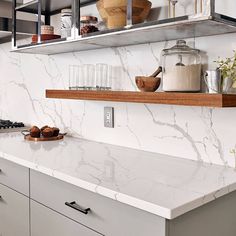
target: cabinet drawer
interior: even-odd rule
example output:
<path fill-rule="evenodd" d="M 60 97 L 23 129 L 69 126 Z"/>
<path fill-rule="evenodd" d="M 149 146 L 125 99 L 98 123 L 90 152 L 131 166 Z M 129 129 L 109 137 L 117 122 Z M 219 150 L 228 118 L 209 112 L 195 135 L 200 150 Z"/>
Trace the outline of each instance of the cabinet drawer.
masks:
<path fill-rule="evenodd" d="M 107 236 L 129 236 L 133 235 L 138 236 L 142 236 L 149 232 L 148 236 L 165 236 L 165 226 L 166 222 L 165 219 L 116 201 L 102 196 L 56 179 L 39 173 L 35 171 L 31 171 L 31 198 L 54 210 L 59 212 L 68 217 Z M 65 203 L 69 203 L 74 201 L 83 209 L 89 208 L 92 210 L 87 213 L 89 214 L 84 214 L 77 210 L 67 206 Z"/>
<path fill-rule="evenodd" d="M 25 194 L 23 195 L 29 196 L 29 169 L 21 166 L 14 163 L 0 158 L 0 183 L 9 187 L 19 192 Z"/>
<path fill-rule="evenodd" d="M 0 202 L 0 235 L 5 236 L 29 236 L 29 198 L 7 187 L 0 184 L 0 197 L 1 195 Z"/>
<path fill-rule="evenodd" d="M 44 206 L 33 201 L 31 201 L 31 236 L 86 236 L 101 236 L 101 234 L 97 233 L 94 231 L 59 214 L 51 210 Z"/>

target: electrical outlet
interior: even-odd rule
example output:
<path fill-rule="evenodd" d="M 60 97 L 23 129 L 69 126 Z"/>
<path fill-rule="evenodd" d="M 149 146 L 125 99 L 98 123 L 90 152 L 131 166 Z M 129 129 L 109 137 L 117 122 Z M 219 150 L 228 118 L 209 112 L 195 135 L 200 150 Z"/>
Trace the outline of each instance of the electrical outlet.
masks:
<path fill-rule="evenodd" d="M 114 128 L 114 108 L 112 107 L 104 107 L 104 127 L 110 128 Z"/>

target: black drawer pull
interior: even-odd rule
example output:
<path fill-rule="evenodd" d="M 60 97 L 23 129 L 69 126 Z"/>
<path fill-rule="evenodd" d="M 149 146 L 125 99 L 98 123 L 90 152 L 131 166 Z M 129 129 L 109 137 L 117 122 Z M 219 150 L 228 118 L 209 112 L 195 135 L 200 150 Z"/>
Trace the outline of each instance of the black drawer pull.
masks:
<path fill-rule="evenodd" d="M 84 209 L 79 206 L 74 200 L 73 202 L 69 203 L 70 202 L 66 202 L 65 205 L 74 209 L 82 213 L 87 215 L 89 213 L 90 209 L 91 208 Z"/>

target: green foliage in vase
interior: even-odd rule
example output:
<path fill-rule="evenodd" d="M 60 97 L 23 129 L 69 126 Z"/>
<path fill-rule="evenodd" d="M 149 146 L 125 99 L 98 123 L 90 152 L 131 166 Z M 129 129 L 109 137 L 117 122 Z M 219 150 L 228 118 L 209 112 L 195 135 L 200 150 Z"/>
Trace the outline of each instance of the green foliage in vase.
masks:
<path fill-rule="evenodd" d="M 234 56 L 230 58 L 223 59 L 219 58 L 217 61 L 215 61 L 218 65 L 218 67 L 220 70 L 224 80 L 226 78 L 231 78 L 233 81 L 234 82 L 233 86 L 235 89 L 236 85 L 236 51 L 234 51 Z"/>

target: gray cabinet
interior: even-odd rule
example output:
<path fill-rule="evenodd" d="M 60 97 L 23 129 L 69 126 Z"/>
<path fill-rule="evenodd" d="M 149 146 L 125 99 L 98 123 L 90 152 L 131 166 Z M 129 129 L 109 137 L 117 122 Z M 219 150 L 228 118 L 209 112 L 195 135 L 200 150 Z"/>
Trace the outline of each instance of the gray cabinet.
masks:
<path fill-rule="evenodd" d="M 0 184 L 0 197 L 1 195 L 0 202 L 0 235 L 3 236 L 29 236 L 29 198 L 25 197 L 25 196 L 7 187 Z"/>
<path fill-rule="evenodd" d="M 57 179 L 26 168 L 4 160 L 0 159 L 0 169 L 2 169 L 0 176 L 0 236 L 99 236 L 103 235 L 108 236 L 200 236 L 220 236 L 224 235 L 231 236 L 236 236 L 236 226 L 235 222 L 236 216 L 236 191 L 226 195 L 187 213 L 180 216 L 172 220 L 168 220 L 122 203 L 64 182 Z M 88 214 L 80 211 L 90 207 Z"/>
<path fill-rule="evenodd" d="M 74 221 L 73 221 L 66 217 L 40 204 L 33 201 L 31 201 L 31 236 L 100 236 L 102 235 L 98 233 Z"/>
<path fill-rule="evenodd" d="M 236 234 L 236 191 L 231 193 L 217 199 L 209 203 L 176 218 L 168 222 L 168 236 L 235 236 Z"/>
<path fill-rule="evenodd" d="M 0 157 L 0 183 L 9 187 L 27 196 L 29 196 L 29 169 L 22 166 L 16 164 L 7 160 L 1 159 Z"/>
<path fill-rule="evenodd" d="M 166 220 L 158 216 L 149 213 L 119 202 L 91 192 L 64 182 L 52 177 L 41 174 L 35 171 L 30 171 L 31 181 L 31 198 L 56 211 L 74 220 L 107 236 L 144 236 L 148 232 L 149 232 L 148 236 L 166 236 Z M 75 201 L 78 206 L 84 209 L 88 208 L 92 209 L 88 214 L 84 214 L 64 204 L 67 202 L 71 202 Z M 43 186 L 43 188 L 39 188 L 39 186 Z"/>
<path fill-rule="evenodd" d="M 235 222 L 236 216 L 236 191 L 226 195 L 218 199 L 180 216 L 172 220 L 168 220 L 113 200 L 85 190 L 59 180 L 45 175 L 35 171 L 31 171 L 31 197 L 46 206 L 66 216 L 71 219 L 97 231 L 106 236 L 191 236 L 222 236 L 226 231 L 228 236 L 235 236 L 236 232 L 236 226 Z M 92 211 L 85 215 L 65 205 L 65 202 L 75 201 L 80 207 L 85 208 L 89 207 Z M 44 186 L 42 190 L 38 186 Z M 73 235 L 67 234 L 67 236 Z"/>

